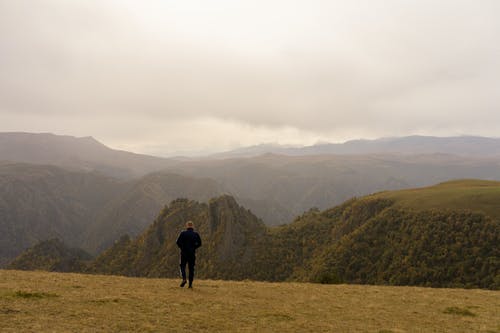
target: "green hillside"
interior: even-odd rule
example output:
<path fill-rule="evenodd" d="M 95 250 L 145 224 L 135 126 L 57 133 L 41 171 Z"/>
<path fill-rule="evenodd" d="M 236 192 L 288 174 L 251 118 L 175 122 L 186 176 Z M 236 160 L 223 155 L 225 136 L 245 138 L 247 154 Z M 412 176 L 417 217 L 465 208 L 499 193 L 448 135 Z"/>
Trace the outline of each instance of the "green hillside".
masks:
<path fill-rule="evenodd" d="M 419 210 L 432 209 L 444 209 L 461 210 L 466 209 L 472 211 L 484 213 L 489 216 L 496 219 L 500 219 L 500 182 L 496 181 L 476 180 L 457 180 L 443 183 L 430 187 L 377 193 L 371 197 L 390 199 L 394 200 L 397 207 L 410 208 Z"/>
<path fill-rule="evenodd" d="M 500 256 L 499 245 L 500 225 L 498 220 L 493 220 L 481 214 L 464 212 L 444 211 L 422 211 L 416 212 L 391 207 L 369 219 L 353 232 L 346 235 L 339 241 L 329 244 L 313 267 L 313 280 L 320 282 L 343 282 L 369 284 L 404 285 L 414 285 L 440 287 L 474 287 L 500 289 Z"/>
<path fill-rule="evenodd" d="M 477 180 L 458 180 L 424 188 L 396 191 L 388 191 L 353 200 L 351 207 L 343 210 L 342 216 L 366 216 L 360 225 L 337 242 L 330 242 L 311 266 L 312 280 L 320 282 L 339 282 L 402 285 L 416 285 L 448 287 L 465 287 L 500 288 L 500 186 L 500 182 Z M 367 211 L 370 206 L 379 205 L 384 203 L 388 205 L 374 214 L 360 213 L 360 209 Z"/>
<path fill-rule="evenodd" d="M 500 306 L 500 293 L 496 291 L 453 289 L 344 285 L 326 285 L 302 283 L 270 283 L 245 281 L 197 280 L 193 290 L 178 287 L 179 280 L 134 278 L 66 273 L 25 272 L 0 270 L 0 331 L 5 332 L 229 332 L 344 332 L 390 333 L 409 332 L 491 333 L 500 331 L 500 318 L 497 313 Z"/>

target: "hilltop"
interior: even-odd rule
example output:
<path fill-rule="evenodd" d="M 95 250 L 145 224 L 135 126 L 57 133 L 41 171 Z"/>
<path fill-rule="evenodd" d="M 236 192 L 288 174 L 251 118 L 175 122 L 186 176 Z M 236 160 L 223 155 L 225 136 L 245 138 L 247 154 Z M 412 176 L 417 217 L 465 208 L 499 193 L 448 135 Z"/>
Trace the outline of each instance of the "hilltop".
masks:
<path fill-rule="evenodd" d="M 327 285 L 300 283 L 268 283 L 244 281 L 197 280 L 193 291 L 178 287 L 179 280 L 134 278 L 66 273 L 25 272 L 0 270 L 0 330 L 4 332 L 34 331 L 39 332 L 93 332 L 97 331 L 174 332 L 376 332 L 451 332 L 455 333 L 470 332 L 497 332 L 500 324 L 498 313 L 500 302 L 500 292 L 479 290 L 343 285 Z"/>
<path fill-rule="evenodd" d="M 464 180 L 455 180 L 442 183 L 429 187 L 396 191 L 387 191 L 375 194 L 370 197 L 377 198 L 384 198 L 394 200 L 397 207 L 419 210 L 438 209 L 463 210 L 465 209 L 484 213 L 489 216 L 496 219 L 500 219 L 500 182 L 496 181 L 492 181 L 469 179 Z"/>

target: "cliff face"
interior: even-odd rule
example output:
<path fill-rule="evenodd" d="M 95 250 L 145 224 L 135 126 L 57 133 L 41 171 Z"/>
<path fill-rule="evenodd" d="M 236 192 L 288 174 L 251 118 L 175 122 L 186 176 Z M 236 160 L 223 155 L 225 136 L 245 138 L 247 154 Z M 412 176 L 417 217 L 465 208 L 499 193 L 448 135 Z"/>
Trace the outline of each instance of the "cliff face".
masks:
<path fill-rule="evenodd" d="M 154 223 L 139 237 L 134 241 L 124 238 L 97 258 L 90 270 L 94 272 L 156 277 L 177 277 L 179 273 L 178 267 L 179 253 L 175 242 L 179 234 L 184 228 L 185 223 L 190 220 L 194 222 L 196 230 L 201 234 L 203 246 L 198 250 L 197 257 L 198 276 L 206 278 L 244 278 L 248 273 L 249 268 L 245 265 L 254 258 L 256 246 L 266 235 L 266 226 L 250 212 L 237 204 L 234 198 L 226 195 L 212 200 L 207 204 L 185 199 L 178 199 L 173 201 L 161 211 Z"/>
<path fill-rule="evenodd" d="M 215 200 L 210 201 L 209 206 L 209 220 L 208 218 L 210 240 L 214 245 L 216 249 L 215 258 L 221 262 L 234 261 L 247 261 L 252 255 L 252 247 L 260 237 L 264 237 L 265 229 L 264 225 L 249 211 L 238 205 L 234 198 L 226 195 Z"/>

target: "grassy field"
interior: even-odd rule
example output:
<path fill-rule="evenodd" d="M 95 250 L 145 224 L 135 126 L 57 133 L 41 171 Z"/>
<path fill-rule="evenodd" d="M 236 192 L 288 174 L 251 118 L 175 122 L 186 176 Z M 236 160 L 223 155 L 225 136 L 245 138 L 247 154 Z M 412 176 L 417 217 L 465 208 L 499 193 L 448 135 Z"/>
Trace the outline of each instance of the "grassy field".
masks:
<path fill-rule="evenodd" d="M 197 281 L 193 290 L 178 288 L 179 280 L 134 278 L 62 273 L 28 272 L 0 270 L 0 332 L 228 332 L 460 332 L 500 332 L 500 295 L 499 291 L 344 285 L 321 285 L 317 284 L 214 281 L 207 280 Z"/>
<path fill-rule="evenodd" d="M 496 181 L 474 180 L 458 180 L 444 183 L 429 187 L 396 191 L 391 191 L 376 193 L 372 197 L 386 198 L 395 200 L 396 205 L 407 208 L 418 209 L 442 209 L 446 208 L 451 210 L 466 209 L 485 213 L 493 218 L 500 219 L 500 182 Z"/>

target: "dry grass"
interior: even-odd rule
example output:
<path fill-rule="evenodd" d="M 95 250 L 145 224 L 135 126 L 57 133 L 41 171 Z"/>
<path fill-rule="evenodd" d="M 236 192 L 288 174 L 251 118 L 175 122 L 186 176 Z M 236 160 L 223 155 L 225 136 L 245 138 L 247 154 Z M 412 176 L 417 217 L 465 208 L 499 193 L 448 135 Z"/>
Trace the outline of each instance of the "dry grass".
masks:
<path fill-rule="evenodd" d="M 195 281 L 195 290 L 182 289 L 178 287 L 179 280 L 132 278 L 123 277 L 0 270 L 0 332 L 7 332 L 238 332 L 500 332 L 500 295 L 498 291 L 343 285 L 325 285 L 298 283 L 265 283 L 261 282 Z"/>

